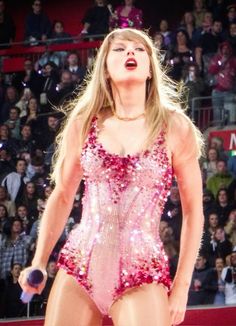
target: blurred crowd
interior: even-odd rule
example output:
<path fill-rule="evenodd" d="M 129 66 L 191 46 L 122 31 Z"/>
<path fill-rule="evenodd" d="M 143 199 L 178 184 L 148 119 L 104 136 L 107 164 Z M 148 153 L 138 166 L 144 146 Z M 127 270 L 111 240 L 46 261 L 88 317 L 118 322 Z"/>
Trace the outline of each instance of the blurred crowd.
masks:
<path fill-rule="evenodd" d="M 47 200 L 53 190 L 50 180 L 51 162 L 55 147 L 55 138 L 65 115 L 55 109 L 74 98 L 79 91 L 93 58 L 93 52 L 86 67 L 81 62 L 79 52 L 58 51 L 44 54 L 35 61 L 30 57 L 25 58 L 23 71 L 10 74 L 0 73 L 0 313 L 0 317 L 17 317 L 26 315 L 26 307 L 19 299 L 21 290 L 17 281 L 21 269 L 30 264 L 35 250 L 40 222 Z M 161 19 L 158 28 L 152 35 L 160 59 L 171 77 L 184 83 L 188 92 L 189 109 L 198 109 L 201 103 L 193 99 L 206 95 L 212 95 L 213 121 L 217 126 L 224 118 L 228 124 L 236 123 L 236 4 L 222 0 L 192 0 L 192 10 L 184 13 L 182 19 L 176 18 L 176 28 L 170 31 L 167 19 Z M 205 228 L 200 253 L 196 262 L 189 294 L 188 305 L 209 304 L 236 304 L 236 156 L 231 157 L 225 152 L 219 139 L 213 138 L 206 148 L 206 157 L 200 160 L 203 182 L 203 201 L 205 220 Z M 88 42 L 97 37 L 101 39 L 113 28 L 144 28 L 143 11 L 135 6 L 133 0 L 125 0 L 123 5 L 113 8 L 103 0 L 96 0 L 95 5 L 84 14 L 82 31 L 73 36 L 64 31 L 64 22 L 57 20 L 51 22 L 42 7 L 42 1 L 36 0 L 32 2 L 32 12 L 27 16 L 25 24 L 25 39 L 29 46 L 36 46 L 41 42 L 61 43 L 78 41 L 78 36 Z M 160 235 L 169 258 L 171 275 L 174 277 L 178 260 L 182 214 L 178 186 L 174 180 L 163 214 L 160 225 Z M 84 188 L 83 181 L 78 189 L 66 227 L 51 255 L 47 268 L 49 277 L 44 292 L 39 296 L 35 296 L 31 305 L 31 315 L 44 314 L 49 292 L 57 271 L 56 262 L 58 254 L 72 228 L 80 222 L 82 207 L 81 200 Z M 9 48 L 15 37 L 15 24 L 7 10 L 5 2 L 0 0 L 0 46 Z"/>

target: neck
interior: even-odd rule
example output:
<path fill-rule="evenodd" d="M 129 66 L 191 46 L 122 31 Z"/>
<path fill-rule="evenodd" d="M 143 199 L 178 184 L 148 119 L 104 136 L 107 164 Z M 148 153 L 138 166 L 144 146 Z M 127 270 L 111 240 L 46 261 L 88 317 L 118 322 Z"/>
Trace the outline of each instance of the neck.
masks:
<path fill-rule="evenodd" d="M 18 281 L 18 277 L 13 276 L 13 282 L 15 285 Z"/>
<path fill-rule="evenodd" d="M 17 239 L 19 237 L 19 233 L 12 232 L 11 236 L 11 240 L 13 240 L 13 241 Z"/>
<path fill-rule="evenodd" d="M 115 110 L 118 115 L 124 117 L 132 117 L 136 116 L 145 112 L 145 85 L 141 85 L 136 86 L 138 85 L 133 86 L 125 85 L 117 88 L 113 88 L 112 91 L 115 104 Z"/>

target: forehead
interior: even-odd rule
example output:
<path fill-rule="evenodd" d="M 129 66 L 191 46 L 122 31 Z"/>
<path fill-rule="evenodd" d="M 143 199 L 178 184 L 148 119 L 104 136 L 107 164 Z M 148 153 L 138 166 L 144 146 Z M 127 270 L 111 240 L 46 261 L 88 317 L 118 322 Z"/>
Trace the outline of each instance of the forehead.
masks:
<path fill-rule="evenodd" d="M 136 38 L 126 37 L 128 38 L 120 37 L 114 37 L 116 38 L 112 39 L 110 43 L 111 45 L 116 44 L 125 44 L 123 45 L 132 44 L 140 44 L 145 45 L 144 41 L 140 39 Z"/>

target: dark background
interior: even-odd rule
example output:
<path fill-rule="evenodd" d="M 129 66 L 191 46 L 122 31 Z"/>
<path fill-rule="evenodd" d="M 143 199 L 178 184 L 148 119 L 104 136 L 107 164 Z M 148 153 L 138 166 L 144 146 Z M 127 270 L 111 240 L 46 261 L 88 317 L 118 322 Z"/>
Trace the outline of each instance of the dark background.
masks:
<path fill-rule="evenodd" d="M 177 24 L 186 10 L 192 10 L 192 6 L 193 0 L 177 0 L 179 1 L 164 0 L 160 1 L 156 0 L 138 0 L 134 3 L 137 7 L 143 10 L 144 18 L 144 28 L 148 28 L 152 27 L 152 31 L 157 29 L 161 19 L 166 18 L 170 25 L 170 29 L 175 28 Z M 86 10 L 90 7 L 94 5 L 94 1 L 88 0 L 45 0 L 43 3 L 43 8 L 51 20 L 58 19 L 64 20 L 65 26 L 65 30 L 74 35 L 78 33 L 82 28 L 81 21 Z M 17 35 L 16 39 L 17 41 L 21 40 L 23 35 L 25 18 L 31 9 L 32 1 L 28 0 L 21 1 L 7 0 L 6 5 L 8 10 L 11 14 L 17 25 Z M 112 4 L 113 8 L 122 3 L 121 1 L 117 0 L 106 1 Z"/>

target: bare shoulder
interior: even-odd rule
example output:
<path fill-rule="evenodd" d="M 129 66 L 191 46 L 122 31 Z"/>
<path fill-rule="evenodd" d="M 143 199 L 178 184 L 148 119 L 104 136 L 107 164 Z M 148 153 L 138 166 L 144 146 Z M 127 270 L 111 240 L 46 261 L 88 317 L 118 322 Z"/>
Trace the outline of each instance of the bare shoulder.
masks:
<path fill-rule="evenodd" d="M 168 126 L 168 143 L 170 147 L 172 150 L 176 148 L 176 146 L 181 145 L 187 140 L 190 135 L 194 136 L 194 129 L 193 124 L 191 121 L 185 114 L 178 111 L 172 111 L 169 113 Z"/>
<path fill-rule="evenodd" d="M 168 125 L 167 142 L 169 150 L 171 154 L 173 165 L 177 166 L 183 166 L 187 161 L 192 160 L 196 162 L 202 154 L 203 140 L 201 133 L 188 116 L 185 115 L 184 112 L 170 112 L 169 114 Z"/>

